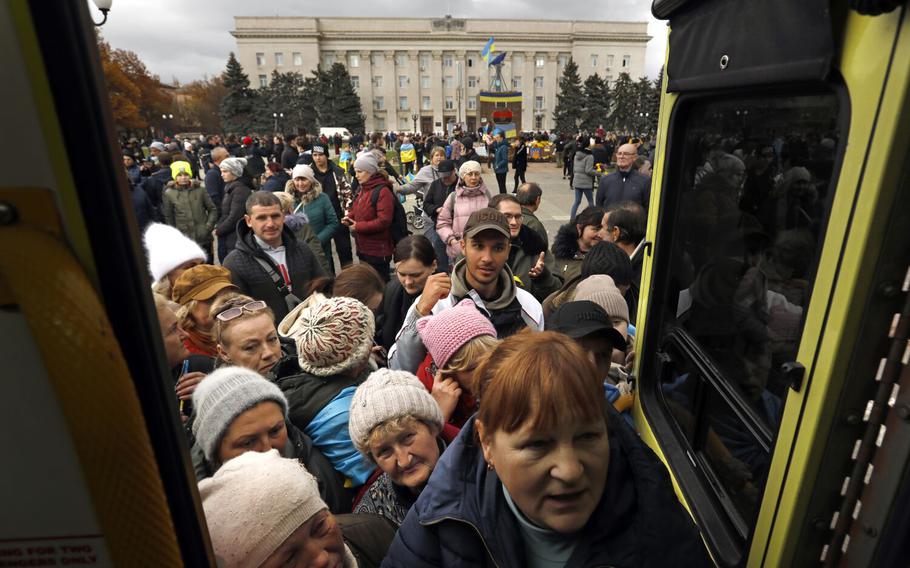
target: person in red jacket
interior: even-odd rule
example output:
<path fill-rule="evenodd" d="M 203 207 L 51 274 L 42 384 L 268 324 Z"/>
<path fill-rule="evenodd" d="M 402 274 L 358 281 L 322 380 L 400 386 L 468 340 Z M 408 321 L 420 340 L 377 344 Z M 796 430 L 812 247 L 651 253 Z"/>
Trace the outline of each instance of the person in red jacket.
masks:
<path fill-rule="evenodd" d="M 342 224 L 348 226 L 355 239 L 357 255 L 361 261 L 373 266 L 384 280 L 388 281 L 393 247 L 390 229 L 393 219 L 395 198 L 391 184 L 386 173 L 380 170 L 375 156 L 367 151 L 354 162 L 354 172 L 360 186 L 360 190 L 346 216 L 341 220 Z M 377 200 L 372 196 L 378 191 Z"/>

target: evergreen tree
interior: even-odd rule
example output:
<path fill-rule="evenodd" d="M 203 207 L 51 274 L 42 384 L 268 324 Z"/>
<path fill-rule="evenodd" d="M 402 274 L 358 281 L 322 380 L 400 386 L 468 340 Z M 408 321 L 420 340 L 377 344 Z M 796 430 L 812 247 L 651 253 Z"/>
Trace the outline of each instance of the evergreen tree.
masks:
<path fill-rule="evenodd" d="M 336 62 L 329 70 L 317 70 L 313 72 L 315 81 L 310 83 L 308 93 L 312 93 L 312 99 L 318 118 L 319 125 L 325 127 L 343 127 L 352 132 L 364 133 L 365 127 L 365 118 L 363 114 L 359 96 L 353 86 L 350 75 L 344 65 Z"/>
<path fill-rule="evenodd" d="M 256 108 L 256 93 L 250 89 L 249 79 L 232 51 L 227 62 L 226 70 L 222 75 L 222 82 L 227 91 L 220 108 L 220 116 L 223 128 L 228 132 L 233 132 L 245 134 L 251 131 L 254 123 L 254 108 Z"/>
<path fill-rule="evenodd" d="M 316 127 L 316 112 L 311 95 L 306 92 L 306 82 L 301 74 L 296 72 L 279 73 L 276 69 L 272 74 L 268 86 L 259 90 L 259 98 L 256 110 L 255 128 L 259 131 L 271 131 L 275 129 L 277 121 L 279 131 L 289 129 L 294 132 L 304 129 L 312 132 Z M 275 113 L 282 113 L 284 117 L 276 121 Z"/>
<path fill-rule="evenodd" d="M 559 91 L 553 115 L 555 123 L 555 130 L 560 133 L 574 134 L 579 130 L 577 121 L 583 119 L 584 103 L 584 95 L 577 65 L 571 57 L 565 66 L 563 74 L 559 81 Z"/>
<path fill-rule="evenodd" d="M 654 90 L 652 82 L 645 77 L 641 77 L 634 87 L 636 98 L 636 107 L 634 113 L 635 134 L 644 134 L 648 132 L 651 119 L 651 107 L 653 102 Z"/>
<path fill-rule="evenodd" d="M 595 73 L 591 75 L 585 80 L 583 89 L 584 97 L 584 105 L 582 129 L 591 132 L 595 132 L 600 125 L 604 125 L 605 129 L 609 123 L 610 105 L 611 107 L 609 82 Z"/>
<path fill-rule="evenodd" d="M 633 83 L 628 73 L 623 72 L 619 74 L 617 79 L 613 86 L 612 99 L 611 125 L 613 130 L 622 133 L 630 133 L 635 129 L 636 125 L 635 116 L 638 107 L 636 83 Z"/>
<path fill-rule="evenodd" d="M 657 131 L 658 125 L 658 118 L 660 107 L 660 101 L 663 90 L 664 68 L 662 66 L 656 79 L 652 82 L 651 94 L 646 108 L 649 113 L 649 120 L 647 126 L 648 132 L 653 135 Z"/>

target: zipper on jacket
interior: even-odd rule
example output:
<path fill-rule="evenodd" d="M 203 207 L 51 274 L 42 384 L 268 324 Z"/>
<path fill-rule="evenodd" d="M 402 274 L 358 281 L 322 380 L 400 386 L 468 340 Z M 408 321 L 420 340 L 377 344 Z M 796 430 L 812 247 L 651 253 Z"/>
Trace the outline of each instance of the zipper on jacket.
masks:
<path fill-rule="evenodd" d="M 448 516 L 444 516 L 434 520 L 420 523 L 423 526 L 431 526 L 439 523 L 445 520 L 448 520 L 463 523 L 473 528 L 484 547 L 488 556 L 496 568 L 500 568 L 491 552 L 480 531 L 474 524 L 466 520 Z"/>

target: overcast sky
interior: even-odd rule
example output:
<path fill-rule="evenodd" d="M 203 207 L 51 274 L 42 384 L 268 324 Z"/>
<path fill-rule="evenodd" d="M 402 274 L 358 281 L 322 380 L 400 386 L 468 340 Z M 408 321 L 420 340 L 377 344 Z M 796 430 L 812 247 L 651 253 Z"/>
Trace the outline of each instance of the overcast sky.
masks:
<path fill-rule="evenodd" d="M 646 72 L 649 77 L 655 78 L 663 61 L 666 39 L 665 23 L 654 20 L 650 13 L 651 0 L 599 0 L 584 2 L 568 2 L 557 0 L 468 0 L 457 1 L 347 0 L 341 3 L 328 0 L 221 0 L 217 2 L 177 0 L 113 0 L 107 23 L 102 28 L 103 36 L 113 47 L 136 51 L 152 73 L 159 75 L 162 81 L 169 82 L 175 77 L 182 82 L 220 74 L 224 69 L 229 52 L 236 51 L 236 42 L 229 32 L 233 29 L 235 16 L 440 17 L 447 13 L 464 18 L 490 18 L 649 21 L 648 31 L 652 38 L 647 47 Z M 96 21 L 101 19 L 92 0 L 86 0 Z"/>

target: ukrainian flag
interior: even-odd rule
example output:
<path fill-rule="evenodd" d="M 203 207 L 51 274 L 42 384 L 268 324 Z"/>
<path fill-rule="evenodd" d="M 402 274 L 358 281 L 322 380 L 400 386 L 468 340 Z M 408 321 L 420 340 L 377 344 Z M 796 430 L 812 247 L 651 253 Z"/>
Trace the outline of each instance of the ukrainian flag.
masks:
<path fill-rule="evenodd" d="M 485 45 L 481 53 L 481 58 L 489 64 L 491 60 L 492 55 L 495 50 L 495 42 L 492 36 Z"/>

